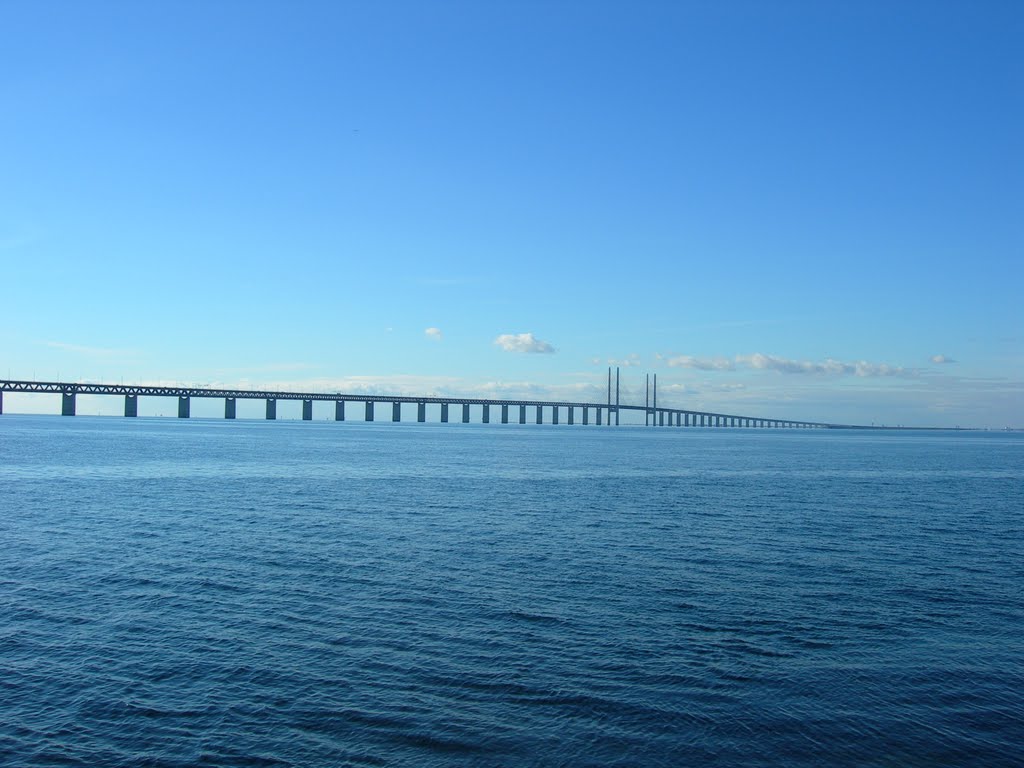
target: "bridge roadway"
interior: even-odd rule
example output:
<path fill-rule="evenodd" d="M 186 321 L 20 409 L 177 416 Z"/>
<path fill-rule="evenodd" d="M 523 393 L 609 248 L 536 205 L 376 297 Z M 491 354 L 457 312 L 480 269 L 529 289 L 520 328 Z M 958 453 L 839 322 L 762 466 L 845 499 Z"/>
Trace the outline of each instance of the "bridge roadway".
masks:
<path fill-rule="evenodd" d="M 235 419 L 237 399 L 266 400 L 266 419 L 275 420 L 277 400 L 302 400 L 302 420 L 311 420 L 313 401 L 331 401 L 335 403 L 335 421 L 345 421 L 345 403 L 364 403 L 364 421 L 374 421 L 376 403 L 392 403 L 392 421 L 401 421 L 401 404 L 417 404 L 417 422 L 425 422 L 426 404 L 440 404 L 442 422 L 449 422 L 449 405 L 462 406 L 461 422 L 470 422 L 470 406 L 482 406 L 482 423 L 490 423 L 490 407 L 500 407 L 501 423 L 509 423 L 509 407 L 519 407 L 518 423 L 527 424 L 527 408 L 535 408 L 535 423 L 543 424 L 543 411 L 550 408 L 550 424 L 559 424 L 560 410 L 566 410 L 566 424 L 574 424 L 577 409 L 581 412 L 583 425 L 590 424 L 590 411 L 594 412 L 596 425 L 619 425 L 619 411 L 645 411 L 648 424 L 656 426 L 778 428 L 858 428 L 850 425 L 776 419 L 645 405 L 626 405 L 612 402 L 600 403 L 506 399 L 349 394 L 345 393 L 312 393 L 260 390 L 218 389 L 195 387 L 0 380 L 0 415 L 3 411 L 3 392 L 20 393 L 49 393 L 62 394 L 62 415 L 76 415 L 76 395 L 124 396 L 124 416 L 137 417 L 139 397 L 176 397 L 178 401 L 178 418 L 189 418 L 191 398 L 222 398 L 225 402 L 225 419 Z"/>

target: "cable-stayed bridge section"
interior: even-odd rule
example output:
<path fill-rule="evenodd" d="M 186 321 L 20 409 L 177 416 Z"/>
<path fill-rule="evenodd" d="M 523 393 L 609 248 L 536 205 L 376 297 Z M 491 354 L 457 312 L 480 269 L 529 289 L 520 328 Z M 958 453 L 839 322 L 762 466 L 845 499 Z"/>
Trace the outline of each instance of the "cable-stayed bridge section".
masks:
<path fill-rule="evenodd" d="M 206 388 L 189 386 L 158 386 L 48 381 L 0 380 L 0 413 L 3 413 L 3 393 L 51 393 L 61 395 L 61 414 L 68 416 L 76 415 L 77 395 L 119 396 L 124 398 L 124 416 L 137 417 L 139 397 L 176 398 L 178 418 L 190 418 L 192 398 L 224 399 L 224 419 L 235 419 L 237 400 L 264 400 L 266 420 L 276 419 L 278 401 L 302 401 L 302 420 L 311 420 L 315 401 L 329 401 L 335 404 L 335 421 L 345 421 L 347 417 L 372 421 L 378 418 L 378 406 L 391 405 L 391 421 L 401 421 L 401 405 L 417 404 L 417 422 L 426 422 L 426 405 L 440 405 L 440 421 L 446 423 L 454 419 L 469 424 L 471 405 L 481 408 L 481 423 L 491 423 L 492 415 L 502 423 L 619 425 L 621 411 L 644 412 L 645 424 L 657 426 L 739 428 L 857 428 L 857 426 L 703 411 L 658 406 L 656 394 L 643 405 L 620 404 L 617 375 L 613 399 L 610 374 L 608 396 L 606 403 L 461 397 L 415 396 Z M 351 414 L 351 405 L 356 405 L 357 414 Z"/>

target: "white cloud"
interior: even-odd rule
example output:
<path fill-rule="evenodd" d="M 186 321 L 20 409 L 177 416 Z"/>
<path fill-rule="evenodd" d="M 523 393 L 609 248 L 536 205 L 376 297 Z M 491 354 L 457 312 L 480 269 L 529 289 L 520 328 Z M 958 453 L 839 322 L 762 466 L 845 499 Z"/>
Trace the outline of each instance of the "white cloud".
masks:
<path fill-rule="evenodd" d="M 506 351 L 512 352 L 529 353 L 539 353 L 548 354 L 556 352 L 554 348 L 551 344 L 538 339 L 531 333 L 523 333 L 519 334 L 503 334 L 498 336 L 493 342 Z"/>
<path fill-rule="evenodd" d="M 941 364 L 946 364 L 958 362 L 950 357 L 946 355 L 942 354 L 936 354 L 938 355 L 933 355 L 930 359 L 932 363 Z"/>
<path fill-rule="evenodd" d="M 436 341 L 442 340 L 443 336 L 442 332 L 439 328 L 435 327 L 427 327 L 424 332 L 427 338 Z"/>
<path fill-rule="evenodd" d="M 635 367 L 641 365 L 641 359 L 639 353 L 630 353 L 627 357 L 619 359 L 611 358 L 607 359 L 607 365 L 625 367 Z"/>
<path fill-rule="evenodd" d="M 748 355 L 738 355 L 731 359 L 723 356 L 709 357 L 697 357 L 689 355 L 668 356 L 656 355 L 657 359 L 670 367 L 688 368 L 705 371 L 732 371 L 743 366 L 757 370 L 770 370 L 787 374 L 850 375 L 860 377 L 915 376 L 918 372 L 913 369 L 865 361 L 845 362 L 829 358 L 823 361 L 813 361 L 797 360 L 758 353 Z M 953 362 L 943 356 L 936 356 L 932 361 L 939 362 L 938 357 L 942 357 L 944 362 Z"/>
<path fill-rule="evenodd" d="M 700 370 L 733 370 L 735 366 L 731 360 L 722 357 L 710 358 L 698 358 L 687 355 L 675 356 L 677 357 L 666 358 L 666 362 L 669 367 L 681 367 L 692 368 Z"/>
<path fill-rule="evenodd" d="M 861 377 L 913 375 L 913 372 L 902 367 L 858 361 L 850 363 L 839 361 L 829 358 L 822 362 L 800 361 L 757 353 L 748 356 L 736 355 L 736 362 L 761 370 L 773 370 L 781 373 L 831 375 L 852 375 Z"/>

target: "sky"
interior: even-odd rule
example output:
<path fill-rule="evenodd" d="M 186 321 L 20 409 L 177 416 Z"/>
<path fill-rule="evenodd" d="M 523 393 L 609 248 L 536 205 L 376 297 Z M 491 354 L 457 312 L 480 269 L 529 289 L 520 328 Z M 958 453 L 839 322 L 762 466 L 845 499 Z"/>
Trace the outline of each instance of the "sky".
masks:
<path fill-rule="evenodd" d="M 658 374 L 660 405 L 769 417 L 863 424 L 1024 427 L 1024 3 L 957 1 L 483 2 L 63 2 L 0 1 L 0 375 L 10 379 L 183 384 L 365 393 L 604 400 L 608 365 L 621 368 L 623 402 L 643 402 L 645 374 Z M 4 411 L 60 410 L 54 400 L 6 394 Z M 123 405 L 109 397 L 101 407 L 117 414 Z"/>

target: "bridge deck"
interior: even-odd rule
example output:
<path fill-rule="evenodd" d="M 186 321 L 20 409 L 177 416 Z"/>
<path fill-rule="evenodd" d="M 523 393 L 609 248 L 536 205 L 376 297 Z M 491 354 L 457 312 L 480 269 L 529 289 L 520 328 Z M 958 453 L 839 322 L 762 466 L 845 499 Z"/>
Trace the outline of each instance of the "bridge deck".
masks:
<path fill-rule="evenodd" d="M 723 419 L 759 422 L 806 428 L 855 428 L 850 425 L 773 418 L 669 407 L 589 402 L 499 399 L 449 396 L 417 396 L 376 394 L 305 392 L 266 390 L 220 389 L 190 386 L 157 386 L 122 384 L 107 384 L 75 382 L 0 380 L 0 392 L 21 393 L 55 393 L 68 397 L 76 395 L 117 395 L 131 397 L 219 398 L 228 399 L 293 400 L 375 403 L 545 407 L 558 408 L 602 409 L 610 412 L 621 411 L 637 411 L 651 414 L 695 416 L 707 419 Z"/>

